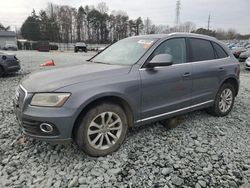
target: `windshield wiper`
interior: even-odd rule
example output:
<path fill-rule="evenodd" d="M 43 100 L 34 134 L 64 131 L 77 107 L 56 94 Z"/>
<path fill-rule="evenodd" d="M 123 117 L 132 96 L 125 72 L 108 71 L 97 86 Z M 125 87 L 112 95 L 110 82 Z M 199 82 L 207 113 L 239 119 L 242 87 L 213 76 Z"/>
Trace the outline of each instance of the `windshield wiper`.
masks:
<path fill-rule="evenodd" d="M 90 61 L 94 63 L 105 64 L 110 65 L 112 64 L 104 62 L 96 61 L 92 61 L 92 60 Z"/>

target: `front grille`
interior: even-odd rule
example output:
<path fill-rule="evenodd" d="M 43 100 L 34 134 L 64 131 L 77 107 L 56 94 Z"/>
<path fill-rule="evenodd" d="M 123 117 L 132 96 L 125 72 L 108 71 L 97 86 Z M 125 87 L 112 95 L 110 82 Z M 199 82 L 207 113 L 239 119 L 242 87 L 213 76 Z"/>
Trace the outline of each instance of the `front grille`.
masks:
<path fill-rule="evenodd" d="M 59 133 L 58 129 L 54 125 L 50 123 L 50 125 L 52 125 L 54 130 L 52 131 L 54 132 L 49 133 L 45 133 L 40 130 L 40 124 L 43 122 L 29 120 L 25 119 L 23 119 L 22 124 L 22 126 L 24 130 L 27 134 L 29 134 L 41 136 L 54 136 L 59 135 Z"/>

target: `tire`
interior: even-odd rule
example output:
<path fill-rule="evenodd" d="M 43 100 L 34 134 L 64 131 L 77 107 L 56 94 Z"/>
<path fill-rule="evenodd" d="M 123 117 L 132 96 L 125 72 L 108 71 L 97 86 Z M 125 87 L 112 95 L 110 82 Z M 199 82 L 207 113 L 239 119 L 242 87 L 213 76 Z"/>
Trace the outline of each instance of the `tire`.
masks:
<path fill-rule="evenodd" d="M 222 117 L 228 115 L 232 109 L 234 104 L 235 96 L 235 90 L 233 86 L 229 83 L 226 83 L 222 85 L 217 94 L 215 99 L 213 107 L 207 109 L 207 112 L 212 115 L 219 117 Z M 223 93 L 225 95 L 223 96 L 228 96 L 227 99 L 224 100 L 222 97 Z M 223 109 L 224 107 L 224 111 Z M 226 101 L 228 102 L 225 102 Z M 229 104 L 226 104 L 227 103 Z"/>
<path fill-rule="evenodd" d="M 110 103 L 103 103 L 92 108 L 86 113 L 80 122 L 78 127 L 75 133 L 75 140 L 78 146 L 87 154 L 94 157 L 105 156 L 119 149 L 119 148 L 124 141 L 127 133 L 128 127 L 127 118 L 123 110 L 120 106 Z M 108 130 L 113 129 L 115 130 Z"/>
<path fill-rule="evenodd" d="M 2 67 L 0 65 L 0 77 L 4 77 L 3 76 L 5 73 Z"/>

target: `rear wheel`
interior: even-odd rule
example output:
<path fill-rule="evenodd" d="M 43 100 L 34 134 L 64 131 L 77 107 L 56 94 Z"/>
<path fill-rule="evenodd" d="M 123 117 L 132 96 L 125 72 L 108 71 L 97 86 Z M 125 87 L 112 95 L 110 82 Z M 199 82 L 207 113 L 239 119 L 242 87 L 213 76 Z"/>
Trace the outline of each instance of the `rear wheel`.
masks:
<path fill-rule="evenodd" d="M 217 116 L 221 116 L 219 117 L 225 116 L 229 114 L 233 107 L 235 96 L 235 90 L 233 86 L 229 83 L 224 83 L 218 92 L 216 96 L 215 101 L 213 107 L 212 107 L 206 110 L 211 114 Z"/>
<path fill-rule="evenodd" d="M 123 110 L 120 106 L 114 104 L 108 103 L 104 103 L 89 110 L 86 114 L 82 119 L 76 132 L 75 137 L 76 142 L 82 150 L 86 153 L 91 156 L 104 156 L 110 154 L 118 149 L 125 139 L 128 129 L 127 118 Z"/>

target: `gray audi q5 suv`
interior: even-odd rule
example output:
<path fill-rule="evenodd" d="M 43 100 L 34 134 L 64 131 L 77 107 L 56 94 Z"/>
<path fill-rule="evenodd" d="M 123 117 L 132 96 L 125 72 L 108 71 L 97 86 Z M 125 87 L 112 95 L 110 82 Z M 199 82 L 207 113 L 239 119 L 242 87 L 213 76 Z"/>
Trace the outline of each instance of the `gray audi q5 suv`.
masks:
<path fill-rule="evenodd" d="M 118 149 L 125 139 L 129 127 L 136 125 L 149 123 L 161 120 L 196 110 L 206 108 L 208 112 L 216 116 L 226 116 L 231 110 L 239 89 L 239 78 L 240 68 L 238 62 L 224 44 L 213 38 L 201 35 L 182 33 L 172 33 L 174 34 L 137 36 L 124 39 L 110 46 L 84 64 L 65 68 L 59 68 L 32 74 L 23 80 L 17 89 L 14 104 L 16 115 L 24 133 L 28 136 L 47 141 L 59 141 L 73 139 L 83 151 L 92 156 L 104 156 Z"/>

